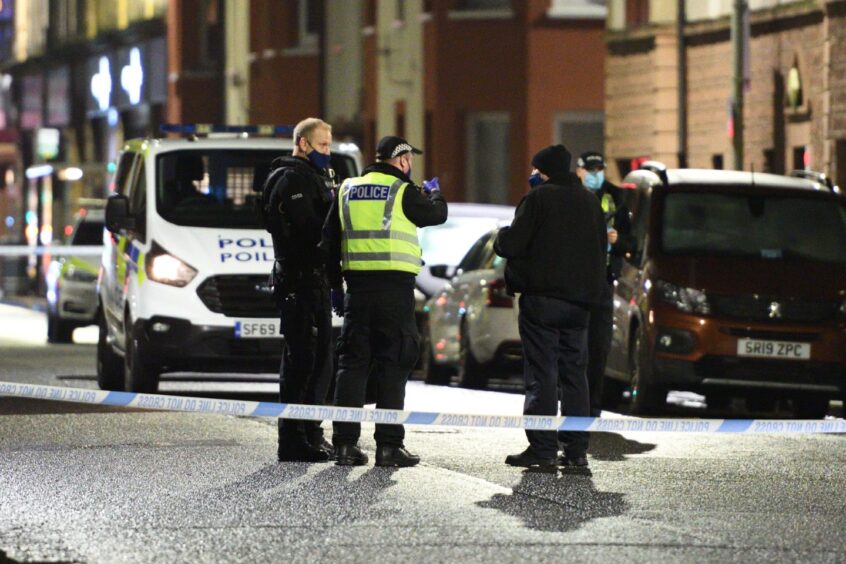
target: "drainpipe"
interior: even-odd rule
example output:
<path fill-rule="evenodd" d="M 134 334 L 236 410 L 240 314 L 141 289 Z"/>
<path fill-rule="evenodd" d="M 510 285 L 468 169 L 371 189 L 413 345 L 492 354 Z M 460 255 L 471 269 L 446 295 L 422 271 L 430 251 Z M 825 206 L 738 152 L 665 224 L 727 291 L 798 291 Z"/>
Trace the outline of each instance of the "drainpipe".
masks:
<path fill-rule="evenodd" d="M 686 21 L 686 0 L 677 0 L 677 63 L 678 74 L 677 78 L 678 84 L 678 168 L 684 168 L 688 167 L 687 156 L 687 70 L 686 43 L 684 34 Z"/>

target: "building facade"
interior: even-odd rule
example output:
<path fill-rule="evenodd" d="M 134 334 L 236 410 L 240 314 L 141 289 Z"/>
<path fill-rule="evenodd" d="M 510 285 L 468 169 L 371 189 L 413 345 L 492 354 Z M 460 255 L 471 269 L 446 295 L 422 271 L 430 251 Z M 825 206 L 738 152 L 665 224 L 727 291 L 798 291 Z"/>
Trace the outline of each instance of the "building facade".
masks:
<path fill-rule="evenodd" d="M 731 0 L 670 0 L 634 1 L 610 1 L 606 87 L 606 146 L 615 176 L 623 176 L 640 158 L 655 158 L 673 166 L 683 165 L 707 168 L 733 168 L 732 53 L 730 19 L 734 4 Z M 846 181 L 846 8 L 843 0 L 749 0 L 749 21 L 746 44 L 743 117 L 743 169 L 784 173 L 798 168 L 824 171 L 842 186 Z"/>

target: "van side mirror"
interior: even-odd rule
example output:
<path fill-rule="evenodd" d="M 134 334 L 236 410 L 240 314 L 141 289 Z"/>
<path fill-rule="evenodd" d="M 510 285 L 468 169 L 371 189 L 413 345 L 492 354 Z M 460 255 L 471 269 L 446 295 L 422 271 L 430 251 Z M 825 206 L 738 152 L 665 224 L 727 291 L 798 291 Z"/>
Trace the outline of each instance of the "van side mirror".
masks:
<path fill-rule="evenodd" d="M 432 276 L 438 278 L 447 279 L 451 278 L 452 274 L 453 273 L 449 272 L 450 268 L 449 265 L 443 264 L 435 265 L 429 267 L 429 271 Z"/>
<path fill-rule="evenodd" d="M 129 215 L 129 199 L 124 195 L 120 194 L 116 194 L 109 197 L 107 200 L 105 212 L 105 224 L 107 229 L 112 232 L 116 232 L 125 229 L 135 229 L 135 219 Z"/>

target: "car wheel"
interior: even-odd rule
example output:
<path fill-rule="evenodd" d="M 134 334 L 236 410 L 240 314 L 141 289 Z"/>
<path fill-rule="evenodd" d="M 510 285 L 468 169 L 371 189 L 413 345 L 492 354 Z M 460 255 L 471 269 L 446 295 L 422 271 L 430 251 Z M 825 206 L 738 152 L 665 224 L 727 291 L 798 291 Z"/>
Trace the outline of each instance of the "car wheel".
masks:
<path fill-rule="evenodd" d="M 477 389 L 483 389 L 487 387 L 488 379 L 485 373 L 483 365 L 478 362 L 473 353 L 470 344 L 469 330 L 467 330 L 466 321 L 462 321 L 460 332 L 460 358 L 458 372 L 458 385 L 464 388 Z"/>
<path fill-rule="evenodd" d="M 428 328 L 424 328 L 422 342 L 422 369 L 424 376 L 424 380 L 427 384 L 436 385 L 449 385 L 451 381 L 452 371 L 451 367 L 437 364 L 434 359 L 434 352 L 431 345 L 431 338 L 428 331 Z"/>
<path fill-rule="evenodd" d="M 124 362 L 125 384 L 125 390 L 130 392 L 151 393 L 156 393 L 158 386 L 159 374 L 150 363 L 145 362 L 143 351 L 138 339 L 134 338 L 130 323 L 126 323 L 125 330 L 125 337 L 126 341 Z"/>
<path fill-rule="evenodd" d="M 100 313 L 98 317 L 99 332 L 97 346 L 97 382 L 100 389 L 114 391 L 122 389 L 124 382 L 124 370 L 123 359 L 117 354 L 113 350 L 107 339 L 108 335 L 108 329 L 104 314 Z"/>
<path fill-rule="evenodd" d="M 828 412 L 829 404 L 829 399 L 826 397 L 805 397 L 793 400 L 794 412 L 795 416 L 800 419 L 824 419 Z"/>
<path fill-rule="evenodd" d="M 630 354 L 631 390 L 631 412 L 639 415 L 658 414 L 666 404 L 667 391 L 662 387 L 651 382 L 652 366 L 644 331 L 639 326 L 636 331 L 635 339 Z"/>
<path fill-rule="evenodd" d="M 48 313 L 48 320 L 47 339 L 48 343 L 68 343 L 72 342 L 72 336 L 75 328 L 73 324 L 65 320 L 63 320 L 56 314 Z"/>
<path fill-rule="evenodd" d="M 723 411 L 727 410 L 731 405 L 733 397 L 729 394 L 724 392 L 713 392 L 706 394 L 706 404 L 709 409 Z"/>

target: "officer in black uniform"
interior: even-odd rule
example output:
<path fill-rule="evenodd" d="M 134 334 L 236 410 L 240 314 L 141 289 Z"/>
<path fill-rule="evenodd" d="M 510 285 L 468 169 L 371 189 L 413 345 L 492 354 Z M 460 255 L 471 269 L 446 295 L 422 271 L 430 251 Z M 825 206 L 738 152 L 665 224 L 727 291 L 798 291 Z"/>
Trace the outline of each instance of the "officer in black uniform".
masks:
<path fill-rule="evenodd" d="M 588 361 L 587 374 L 590 392 L 591 416 L 597 417 L 601 416 L 604 377 L 605 367 L 611 344 L 613 328 L 613 283 L 619 277 L 625 255 L 633 250 L 634 244 L 629 211 L 624 202 L 623 190 L 607 180 L 604 173 L 606 166 L 602 153 L 590 151 L 582 154 L 577 161 L 576 172 L 585 187 L 591 190 L 599 199 L 606 222 L 609 243 L 608 250 L 607 280 L 599 303 L 591 309 L 590 321 L 588 331 Z"/>
<path fill-rule="evenodd" d="M 340 288 L 342 271 L 347 285 L 344 307 L 344 324 L 338 346 L 339 356 L 335 400 L 336 406 L 363 407 L 368 376 L 376 377 L 376 408 L 403 409 L 406 383 L 418 356 L 418 339 L 414 313 L 415 304 L 414 293 L 415 277 L 421 266 L 421 254 L 416 228 L 444 223 L 447 218 L 447 205 L 440 193 L 437 178 L 425 182 L 422 189 L 410 180 L 413 155 L 422 153 L 402 138 L 388 135 L 377 146 L 377 162 L 367 167 L 361 177 L 347 179 L 341 187 L 327 218 L 321 245 L 328 255 L 329 278 L 333 288 Z M 420 458 L 404 448 L 404 430 L 402 425 L 376 424 L 376 466 L 414 466 Z M 369 458 L 357 445 L 360 434 L 360 423 L 334 422 L 333 440 L 337 465 L 364 465 Z"/>
<path fill-rule="evenodd" d="M 280 402 L 316 405 L 325 404 L 332 377 L 331 324 L 330 292 L 326 277 L 325 264 L 317 250 L 321 237 L 322 226 L 333 198 L 330 176 L 327 171 L 330 163 L 331 125 L 317 118 L 307 118 L 295 126 L 293 137 L 295 144 L 292 155 L 276 158 L 262 194 L 263 214 L 267 229 L 272 235 L 275 257 L 272 277 L 275 297 L 281 313 L 281 329 L 285 342 L 280 372 Z M 279 419 L 278 461 L 322 462 L 331 459 L 333 449 L 324 438 L 321 422 Z"/>

